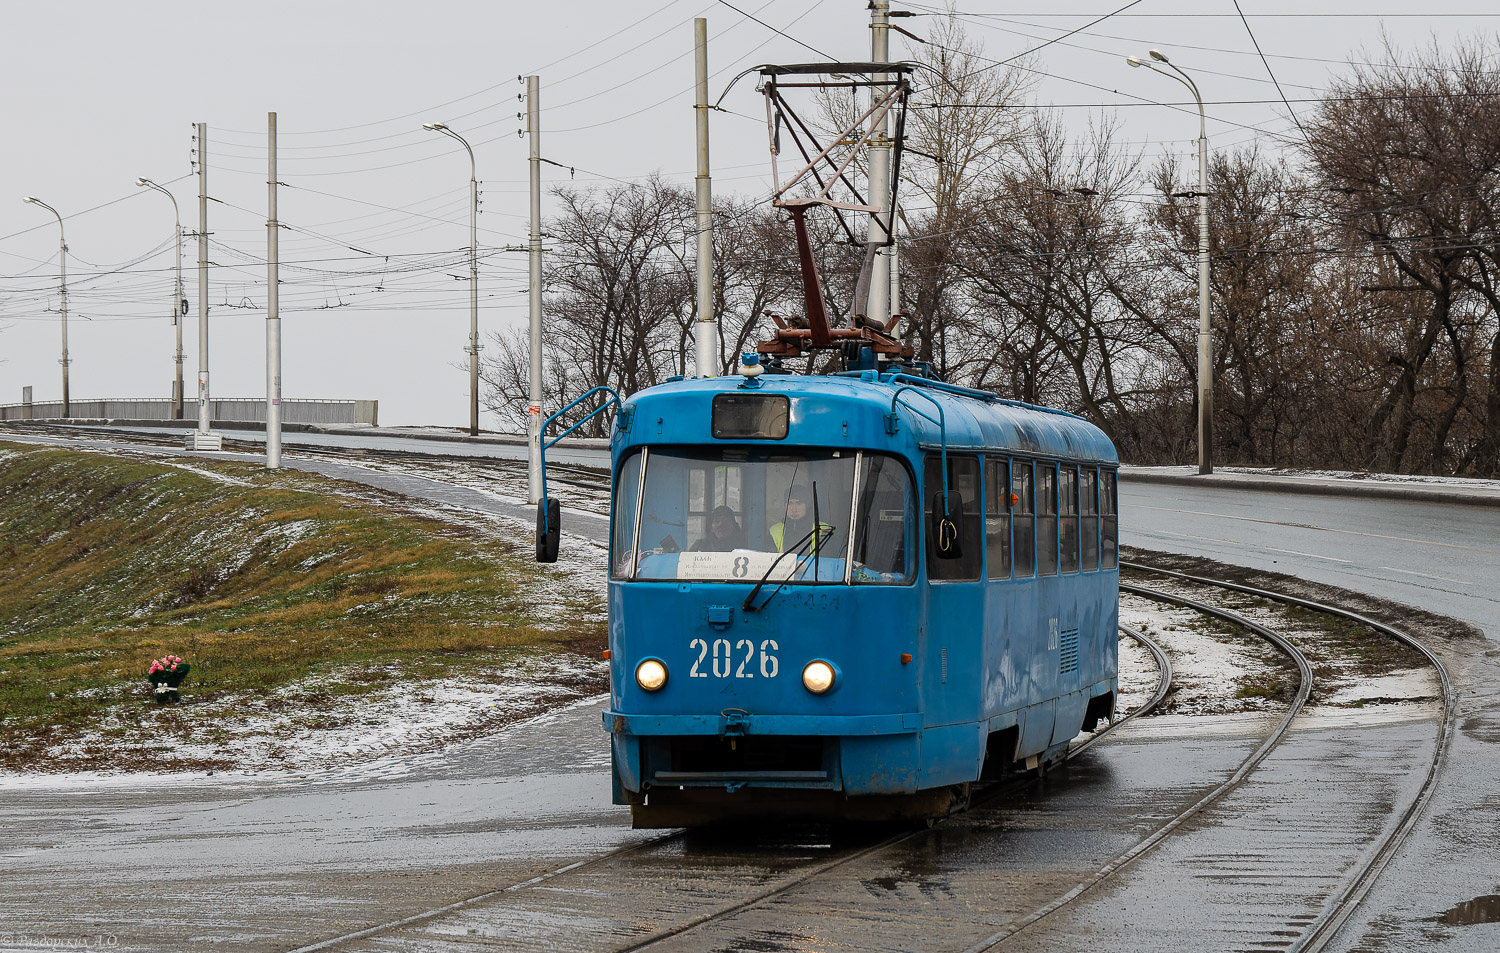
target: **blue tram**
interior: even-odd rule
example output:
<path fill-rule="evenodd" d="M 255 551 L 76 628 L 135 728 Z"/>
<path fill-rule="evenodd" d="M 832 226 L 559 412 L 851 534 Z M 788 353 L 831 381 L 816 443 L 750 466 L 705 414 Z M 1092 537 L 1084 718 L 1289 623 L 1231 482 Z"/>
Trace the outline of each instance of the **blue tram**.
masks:
<path fill-rule="evenodd" d="M 1112 715 L 1117 692 L 1117 451 L 1100 430 L 1078 417 L 915 376 L 898 367 L 819 375 L 761 374 L 755 355 L 747 355 L 739 376 L 676 381 L 638 392 L 618 412 L 612 441 L 613 481 L 609 594 L 610 705 L 602 720 L 612 739 L 614 800 L 631 806 L 636 827 L 687 826 L 762 816 L 884 820 L 941 817 L 966 799 L 970 782 L 1058 758 L 1075 734 Z"/>

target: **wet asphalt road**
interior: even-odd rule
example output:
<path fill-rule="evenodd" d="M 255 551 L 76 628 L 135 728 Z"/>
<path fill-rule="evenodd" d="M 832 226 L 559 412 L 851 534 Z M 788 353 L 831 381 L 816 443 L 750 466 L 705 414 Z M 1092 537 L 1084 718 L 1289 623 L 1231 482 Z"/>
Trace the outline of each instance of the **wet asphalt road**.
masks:
<path fill-rule="evenodd" d="M 202 943 L 237 949 L 287 949 L 512 884 L 641 837 L 608 801 L 605 745 L 593 708 L 581 708 L 444 757 L 401 763 L 404 775 L 265 784 L 238 775 L 193 785 L 115 784 L 0 794 L 0 949 L 37 948 L 15 938 L 118 936 L 119 948 L 178 949 Z M 1112 855 L 1123 839 L 1145 833 L 1168 804 L 1228 773 L 1246 740 L 1132 737 L 1108 745 L 1041 794 L 1034 807 L 985 821 L 980 812 L 924 849 L 931 863 L 897 859 L 884 877 L 776 902 L 790 932 L 748 948 L 961 949 L 960 938 L 981 936 L 1019 908 Z M 1500 509 L 1136 485 L 1122 483 L 1122 543 L 1143 548 L 1194 554 L 1372 593 L 1471 621 L 1500 640 Z M 1333 949 L 1500 950 L 1500 924 L 1444 924 L 1445 913 L 1500 889 L 1500 649 L 1489 645 L 1446 650 L 1465 710 L 1444 782 L 1419 826 Z M 1214 875 L 1211 859 L 1258 846 L 1278 815 L 1250 812 L 1201 821 L 1190 836 L 1147 858 L 1100 895 L 1013 938 L 1005 948 L 1183 949 L 1192 947 L 1219 901 L 1245 886 Z M 476 905 L 355 944 L 350 949 L 413 949 L 477 943 L 485 948 L 577 949 L 555 926 L 577 927 L 577 920 L 495 920 L 492 906 Z M 405 475 L 289 455 L 294 466 L 445 503 L 530 520 L 525 502 Z M 1323 753 L 1368 762 L 1372 780 L 1397 793 L 1403 774 L 1362 744 L 1357 729 L 1329 733 Z M 1280 767 L 1284 806 L 1317 799 L 1320 758 L 1302 756 Z M 617 935 L 619 916 L 601 912 L 614 886 L 606 880 L 579 894 L 575 906 L 598 939 Z M 1271 876 L 1256 884 L 1256 910 L 1294 910 L 1298 887 Z M 1292 837 L 1292 846 L 1369 828 L 1334 810 L 1329 826 Z M 1204 872 L 1174 889 L 1194 902 L 1161 920 L 1173 869 Z M 778 874 L 775 854 L 765 860 L 769 871 L 743 870 L 743 855 L 731 852 L 719 866 L 756 878 Z M 663 882 L 680 890 L 704 884 L 664 863 Z M 568 519 L 569 530 L 601 539 L 602 520 Z M 871 943 L 845 946 L 837 931 Z M 1157 929 L 1163 943 L 1134 943 Z M 868 914 L 889 902 L 887 922 Z M 704 949 L 682 938 L 673 949 Z M 1268 853 L 1290 856 L 1284 842 Z"/>

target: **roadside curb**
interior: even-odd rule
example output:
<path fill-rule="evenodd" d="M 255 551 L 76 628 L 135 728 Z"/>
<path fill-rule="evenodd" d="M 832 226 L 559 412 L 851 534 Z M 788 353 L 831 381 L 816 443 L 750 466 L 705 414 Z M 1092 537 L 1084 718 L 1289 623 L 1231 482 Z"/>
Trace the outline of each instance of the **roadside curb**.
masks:
<path fill-rule="evenodd" d="M 1389 500 L 1500 508 L 1500 482 L 1495 488 L 1435 486 L 1342 480 L 1324 480 L 1291 476 L 1264 476 L 1222 471 L 1209 475 L 1165 472 L 1122 466 L 1119 472 L 1122 483 L 1169 485 L 1222 490 L 1226 489 Z"/>

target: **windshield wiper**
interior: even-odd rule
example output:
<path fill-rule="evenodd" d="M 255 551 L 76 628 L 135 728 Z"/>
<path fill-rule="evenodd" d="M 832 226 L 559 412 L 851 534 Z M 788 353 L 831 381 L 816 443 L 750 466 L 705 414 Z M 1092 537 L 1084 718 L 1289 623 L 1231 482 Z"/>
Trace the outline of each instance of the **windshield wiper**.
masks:
<path fill-rule="evenodd" d="M 836 531 L 833 527 L 828 527 L 827 532 L 820 532 L 821 526 L 815 523 L 813 528 L 792 547 L 780 554 L 757 583 L 742 604 L 742 611 L 753 612 L 761 611 L 787 584 L 796 572 L 796 565 L 787 579 L 782 580 L 765 601 L 758 606 L 753 605 L 754 600 L 784 557 L 796 554 L 798 567 L 808 558 L 816 559 L 818 552 L 829 542 Z M 804 556 L 803 551 L 810 544 L 813 548 L 811 554 Z"/>

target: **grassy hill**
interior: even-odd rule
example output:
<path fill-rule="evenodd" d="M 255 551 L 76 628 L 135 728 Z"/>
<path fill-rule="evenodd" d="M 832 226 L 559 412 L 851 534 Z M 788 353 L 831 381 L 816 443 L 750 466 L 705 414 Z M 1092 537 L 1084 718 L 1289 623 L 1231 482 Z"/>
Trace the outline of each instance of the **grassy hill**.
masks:
<path fill-rule="evenodd" d="M 71 737 L 135 739 L 137 727 L 155 725 L 159 714 L 143 679 L 151 659 L 171 652 L 187 658 L 194 667 L 186 688 L 196 700 L 267 695 L 316 675 L 326 703 L 379 690 L 392 680 L 447 678 L 527 655 L 572 648 L 592 653 L 603 646 L 603 626 L 594 596 L 557 596 L 557 583 L 530 560 L 530 536 L 509 541 L 494 526 L 474 527 L 416 514 L 390 496 L 305 474 L 225 461 L 153 462 L 0 442 L 0 766 L 10 770 L 127 764 L 131 753 L 96 750 L 90 758 L 61 755 Z"/>

